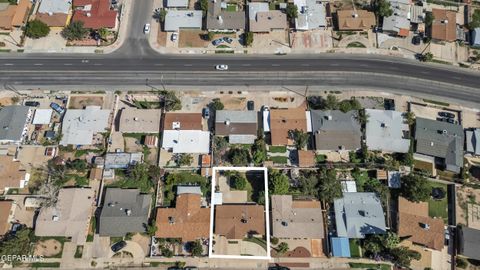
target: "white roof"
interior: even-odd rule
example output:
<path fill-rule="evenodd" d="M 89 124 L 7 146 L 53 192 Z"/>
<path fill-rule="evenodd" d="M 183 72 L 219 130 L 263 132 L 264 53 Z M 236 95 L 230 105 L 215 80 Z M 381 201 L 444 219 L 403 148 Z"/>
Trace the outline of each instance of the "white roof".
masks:
<path fill-rule="evenodd" d="M 41 0 L 41 2 L 40 6 L 38 10 L 38 13 L 59 13 L 68 14 L 70 9 L 72 5 L 72 0 Z"/>
<path fill-rule="evenodd" d="M 164 30 L 167 31 L 177 31 L 180 29 L 200 29 L 202 26 L 202 20 L 203 16 L 202 11 L 198 10 L 168 10 L 168 11 L 165 17 L 165 21 Z"/>
<path fill-rule="evenodd" d="M 268 12 L 269 10 L 269 4 L 266 2 L 250 2 L 248 4 L 249 20 L 256 20 L 256 14 L 259 12 Z"/>
<path fill-rule="evenodd" d="M 104 132 L 108 126 L 108 122 L 110 111 L 108 110 L 103 110 L 98 106 L 89 106 L 82 110 L 78 109 L 66 110 L 62 124 L 62 139 L 60 143 L 62 145 L 89 145 L 92 143 L 93 135 L 98 132 Z"/>
<path fill-rule="evenodd" d="M 295 20 L 295 28 L 298 30 L 309 30 L 318 29 L 327 26 L 326 17 L 326 9 L 324 4 L 319 1 L 313 0 L 294 0 L 294 4 L 297 6 L 298 12 L 297 18 Z"/>
<path fill-rule="evenodd" d="M 212 202 L 213 200 L 213 205 L 222 205 L 223 203 L 223 193 L 217 192 L 215 193 L 214 194 L 213 198 Z"/>
<path fill-rule="evenodd" d="M 263 113 L 263 128 L 264 132 L 270 132 L 270 111 L 264 110 Z"/>
<path fill-rule="evenodd" d="M 162 147 L 165 149 L 172 149 L 174 153 L 209 153 L 210 137 L 210 133 L 206 131 L 190 130 L 164 130 L 163 137 Z"/>
<path fill-rule="evenodd" d="M 186 7 L 184 8 L 188 7 L 188 2 L 190 1 L 186 0 L 167 0 L 167 7 Z"/>
<path fill-rule="evenodd" d="M 385 110 L 381 110 L 365 109 L 366 113 L 369 117 L 366 126 L 366 143 L 369 150 L 376 150 L 388 152 L 394 152 L 405 153 L 409 151 L 410 144 L 410 140 L 404 138 L 404 132 L 410 131 L 408 125 L 404 122 L 404 118 L 401 112 Z"/>
<path fill-rule="evenodd" d="M 37 125 L 45 125 L 50 123 L 53 112 L 53 110 L 51 109 L 36 109 L 32 123 L 32 124 Z"/>
<path fill-rule="evenodd" d="M 357 192 L 356 182 L 351 180 L 344 180 L 346 181 L 341 181 L 342 189 L 343 192 Z"/>

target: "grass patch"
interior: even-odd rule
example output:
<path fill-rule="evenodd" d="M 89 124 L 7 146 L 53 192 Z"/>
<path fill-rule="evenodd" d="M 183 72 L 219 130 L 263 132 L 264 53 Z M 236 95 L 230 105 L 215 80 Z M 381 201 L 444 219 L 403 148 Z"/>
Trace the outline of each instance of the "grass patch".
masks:
<path fill-rule="evenodd" d="M 0 49 L 0 52 L 2 52 L 6 53 L 11 52 L 11 49 Z"/>
<path fill-rule="evenodd" d="M 75 150 L 75 152 L 74 156 L 77 158 L 78 158 L 91 152 L 92 153 L 102 154 L 105 150 L 103 149 L 81 149 L 79 150 Z"/>
<path fill-rule="evenodd" d="M 96 217 L 94 216 L 92 216 L 90 221 L 90 225 L 89 230 L 87 237 L 86 242 L 93 242 L 94 238 L 94 234 L 96 229 Z"/>
<path fill-rule="evenodd" d="M 270 4 L 269 2 L 269 10 L 276 10 L 276 8 L 277 4 L 275 2 L 271 2 Z"/>
<path fill-rule="evenodd" d="M 359 42 L 352 42 L 348 44 L 347 47 L 348 48 L 365 48 L 367 47 L 363 44 Z"/>
<path fill-rule="evenodd" d="M 145 133 L 123 133 L 123 137 L 126 138 L 126 137 L 131 138 L 137 139 L 139 142 L 143 142 L 142 141 L 147 134 Z"/>
<path fill-rule="evenodd" d="M 195 174 L 188 172 L 179 172 L 177 173 L 169 173 L 166 177 L 164 188 L 164 200 L 163 202 L 164 206 L 171 206 L 175 198 L 175 192 L 174 187 L 178 185 L 186 184 L 193 185 L 200 185 L 202 193 L 205 197 L 210 191 L 208 182 L 206 178 L 201 176 L 202 175 Z"/>
<path fill-rule="evenodd" d="M 355 263 L 352 262 L 348 263 L 351 268 L 356 269 L 372 269 L 387 270 L 391 270 L 391 266 L 387 264 L 383 264 L 365 263 Z"/>
<path fill-rule="evenodd" d="M 114 236 L 110 237 L 110 243 L 113 244 L 119 242 L 123 240 L 123 237 L 112 237 Z"/>
<path fill-rule="evenodd" d="M 253 237 L 251 238 L 244 238 L 243 241 L 250 242 L 260 245 L 266 252 L 267 250 L 267 244 L 265 240 L 261 238 Z"/>
<path fill-rule="evenodd" d="M 231 12 L 236 12 L 237 10 L 237 5 L 235 4 L 227 4 L 227 6 L 226 11 Z"/>
<path fill-rule="evenodd" d="M 325 163 L 326 161 L 327 156 L 325 155 L 316 155 L 315 157 L 316 163 Z"/>
<path fill-rule="evenodd" d="M 270 146 L 269 148 L 269 152 L 274 153 L 285 153 L 287 150 L 286 146 Z"/>
<path fill-rule="evenodd" d="M 83 245 L 78 246 L 76 247 L 76 251 L 74 255 L 74 258 L 82 258 L 83 252 Z"/>
<path fill-rule="evenodd" d="M 360 258 L 361 256 L 361 251 L 359 241 L 358 239 L 349 239 L 349 243 L 351 256 L 353 258 Z"/>
<path fill-rule="evenodd" d="M 445 197 L 441 200 L 435 200 L 431 197 L 428 202 L 429 208 L 429 216 L 432 217 L 439 217 L 443 218 L 445 222 L 448 222 L 448 202 L 447 195 L 445 195 Z M 447 186 L 443 184 L 437 183 L 430 183 L 430 184 L 432 188 L 437 187 L 442 188 L 446 193 L 447 189 Z"/>
<path fill-rule="evenodd" d="M 17 49 L 17 52 L 22 53 L 24 52 L 24 49 Z"/>
<path fill-rule="evenodd" d="M 215 54 L 232 54 L 235 52 L 232 50 L 217 50 L 216 49 Z"/>
<path fill-rule="evenodd" d="M 287 164 L 288 162 L 288 157 L 280 156 L 273 156 L 268 158 L 276 164 Z"/>
<path fill-rule="evenodd" d="M 29 267 L 34 268 L 59 268 L 60 266 L 60 262 L 36 262 L 29 265 L 31 266 Z"/>
<path fill-rule="evenodd" d="M 449 103 L 433 100 L 427 99 L 423 99 L 424 102 L 434 104 L 448 107 L 449 106 L 451 105 Z"/>

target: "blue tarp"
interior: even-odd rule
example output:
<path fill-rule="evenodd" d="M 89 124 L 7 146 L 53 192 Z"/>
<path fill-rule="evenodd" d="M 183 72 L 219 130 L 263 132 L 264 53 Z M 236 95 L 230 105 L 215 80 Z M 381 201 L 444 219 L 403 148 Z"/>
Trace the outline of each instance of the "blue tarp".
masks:
<path fill-rule="evenodd" d="M 332 237 L 331 239 L 331 243 L 333 254 L 333 256 L 338 257 L 351 257 L 350 251 L 349 240 L 348 238 L 340 237 Z"/>

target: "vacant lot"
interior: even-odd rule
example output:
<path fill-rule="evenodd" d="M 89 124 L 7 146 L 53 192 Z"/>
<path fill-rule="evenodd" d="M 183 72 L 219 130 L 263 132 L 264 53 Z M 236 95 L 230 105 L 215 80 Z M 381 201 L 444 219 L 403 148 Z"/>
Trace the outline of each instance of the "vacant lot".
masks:
<path fill-rule="evenodd" d="M 86 106 L 90 106 L 94 105 L 95 106 L 99 106 L 103 107 L 103 96 L 74 96 L 70 97 L 69 109 L 82 109 L 86 107 Z"/>
<path fill-rule="evenodd" d="M 179 36 L 179 40 L 178 47 L 182 48 L 189 47 L 205 47 L 207 46 L 209 41 L 202 39 L 203 35 L 207 34 L 207 32 L 206 31 L 198 30 L 181 30 Z"/>

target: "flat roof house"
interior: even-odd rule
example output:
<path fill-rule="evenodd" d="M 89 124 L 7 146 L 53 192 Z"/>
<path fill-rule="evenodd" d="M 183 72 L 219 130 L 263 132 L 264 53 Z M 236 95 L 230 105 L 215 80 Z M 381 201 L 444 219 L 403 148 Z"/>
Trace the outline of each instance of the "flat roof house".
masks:
<path fill-rule="evenodd" d="M 30 174 L 26 172 L 19 161 L 14 161 L 12 156 L 0 155 L 0 194 L 6 191 L 10 188 L 23 188 L 27 186 Z"/>
<path fill-rule="evenodd" d="M 72 0 L 42 0 L 39 7 L 35 18 L 38 19 L 46 24 L 50 27 L 65 27 L 68 23 L 70 17 L 70 13 L 72 5 Z"/>
<path fill-rule="evenodd" d="M 52 236 L 71 237 L 73 242 L 80 245 L 85 243 L 90 223 L 95 196 L 95 191 L 90 188 L 62 188 L 59 192 L 57 201 L 55 205 L 50 207 L 42 207 L 36 220 L 35 229 L 35 236 Z"/>
<path fill-rule="evenodd" d="M 183 29 L 202 29 L 202 22 L 203 14 L 201 10 L 168 10 L 168 11 L 165 17 L 164 31 L 171 32 L 176 32 Z"/>
<path fill-rule="evenodd" d="M 22 26 L 26 23 L 29 13 L 31 9 L 32 5 L 31 1 L 27 0 L 19 0 L 17 4 L 13 5 L 8 3 L 0 3 L 0 29 L 8 30 L 12 30 L 14 28 L 18 28 Z"/>
<path fill-rule="evenodd" d="M 158 228 L 155 236 L 159 238 L 181 238 L 183 242 L 194 241 L 197 239 L 206 239 L 209 237 L 210 219 L 210 208 L 202 207 L 201 202 L 201 194 L 185 193 L 181 194 L 177 195 L 175 208 L 157 208 L 156 223 Z"/>
<path fill-rule="evenodd" d="M 249 29 L 251 32 L 262 33 L 267 33 L 276 30 L 285 30 L 287 27 L 287 19 L 286 14 L 278 10 L 270 10 L 268 2 L 249 2 L 248 5 Z"/>
<path fill-rule="evenodd" d="M 12 221 L 14 221 L 14 201 L 2 200 L 0 200 L 0 236 L 4 236 L 7 232 L 9 232 L 12 226 Z"/>
<path fill-rule="evenodd" d="M 97 221 L 98 225 L 98 229 L 100 236 L 113 236 L 118 237 L 126 235 L 128 233 L 137 233 L 145 232 L 148 222 L 151 200 L 151 196 L 148 194 L 141 194 L 139 189 L 106 188 L 105 197 L 102 209 L 99 217 Z"/>
<path fill-rule="evenodd" d="M 309 30 L 322 29 L 327 26 L 326 14 L 326 10 L 325 6 L 321 1 L 311 0 L 294 0 L 294 4 L 297 6 L 298 12 L 297 17 L 295 20 L 295 26 L 296 30 Z"/>
<path fill-rule="evenodd" d="M 391 16 L 383 18 L 382 31 L 394 34 L 401 37 L 407 37 L 409 33 L 410 27 L 411 8 L 412 4 L 410 0 L 389 0 L 393 12 Z"/>
<path fill-rule="evenodd" d="M 332 151 L 347 150 L 355 150 L 361 148 L 361 137 L 362 135 L 360 123 L 357 119 L 358 111 L 351 111 L 344 113 L 339 110 L 331 110 L 327 111 L 313 110 L 311 112 L 312 125 L 312 129 L 315 139 L 315 150 L 328 150 Z"/>
<path fill-rule="evenodd" d="M 62 138 L 60 144 L 65 146 L 68 145 L 88 145 L 92 144 L 94 134 L 101 132 L 106 132 L 108 127 L 108 123 L 110 112 L 109 110 L 102 110 L 100 106 L 88 106 L 84 109 L 68 109 L 63 117 L 62 126 Z"/>
<path fill-rule="evenodd" d="M 338 25 L 338 29 L 342 31 L 350 30 L 353 31 L 367 30 L 372 28 L 376 24 L 375 19 L 374 13 L 369 11 L 363 10 L 338 10 L 337 13 Z"/>
<path fill-rule="evenodd" d="M 257 116 L 257 111 L 234 111 L 220 110 L 215 112 L 215 135 L 220 136 L 228 136 L 230 144 L 253 144 L 255 139 L 257 138 L 258 127 Z"/>
<path fill-rule="evenodd" d="M 74 0 L 73 5 L 75 9 L 72 19 L 72 22 L 80 21 L 84 23 L 84 27 L 87 28 L 96 30 L 102 28 L 116 29 L 118 21 L 118 11 L 111 9 L 110 0 Z"/>
<path fill-rule="evenodd" d="M 323 217 L 320 202 L 316 200 L 293 200 L 291 195 L 271 195 L 272 209 L 272 236 L 279 238 L 299 238 L 324 239 Z"/>
<path fill-rule="evenodd" d="M 50 124 L 53 113 L 53 110 L 51 109 L 36 109 L 34 113 L 34 115 L 32 123 L 34 125 L 46 125 Z"/>
<path fill-rule="evenodd" d="M 480 230 L 475 229 L 464 226 L 458 226 L 457 231 L 459 240 L 458 241 L 459 244 L 458 249 L 458 253 L 471 259 L 480 260 Z"/>
<path fill-rule="evenodd" d="M 434 19 L 431 26 L 431 38 L 436 40 L 453 42 L 457 39 L 456 30 L 456 12 L 454 11 L 442 9 L 437 9 L 433 8 L 432 13 Z"/>
<path fill-rule="evenodd" d="M 189 153 L 208 154 L 210 151 L 210 132 L 206 131 L 194 130 L 164 130 L 163 134 L 162 143 L 162 148 L 175 153 Z"/>
<path fill-rule="evenodd" d="M 474 155 L 480 155 L 480 129 L 476 128 L 478 129 L 467 130 L 466 133 L 466 151 L 471 154 Z"/>
<path fill-rule="evenodd" d="M 350 192 L 348 193 L 343 193 L 343 198 L 335 199 L 334 203 L 337 237 L 358 238 L 364 239 L 366 235 L 373 234 L 385 234 L 386 232 L 385 217 L 381 202 L 377 195 L 375 193 L 363 192 Z"/>
<path fill-rule="evenodd" d="M 459 173 L 463 165 L 464 132 L 461 125 L 421 118 L 416 118 L 415 138 L 416 146 L 416 153 L 434 157 L 437 164 L 439 164 L 449 171 Z"/>
<path fill-rule="evenodd" d="M 382 110 L 366 109 L 365 112 L 368 116 L 368 121 L 366 124 L 366 144 L 369 150 L 376 150 L 384 152 L 391 152 L 406 153 L 409 151 L 410 143 L 410 139 L 408 139 L 409 127 L 405 122 L 405 119 L 403 113 L 390 110 Z"/>
<path fill-rule="evenodd" d="M 104 166 L 105 169 L 125 169 L 131 166 L 141 163 L 143 163 L 143 159 L 144 157 L 142 152 L 130 153 L 120 152 L 118 153 L 106 153 L 105 157 Z"/>
<path fill-rule="evenodd" d="M 118 115 L 119 122 L 118 127 L 118 131 L 124 133 L 160 133 L 161 110 L 157 109 L 140 109 L 129 107 L 120 109 Z"/>
<path fill-rule="evenodd" d="M 290 131 L 296 129 L 301 130 L 304 132 L 308 132 L 307 123 L 307 113 L 303 107 L 298 108 L 280 109 L 274 109 L 270 110 L 269 118 L 269 127 L 271 135 L 271 141 L 272 145 L 293 145 L 294 141 L 290 136 Z"/>
<path fill-rule="evenodd" d="M 12 143 L 17 144 L 23 141 L 27 133 L 27 125 L 30 120 L 31 116 L 31 111 L 29 107 L 25 106 L 11 105 L 13 106 L 6 106 L 0 109 L 0 144 L 8 144 Z"/>
<path fill-rule="evenodd" d="M 233 204 L 229 205 L 219 205 L 215 206 L 215 218 L 214 233 L 218 235 L 224 236 L 228 239 L 244 239 L 248 234 L 261 235 L 265 235 L 266 231 L 264 206 L 260 205 L 246 204 Z"/>
<path fill-rule="evenodd" d="M 208 0 L 208 9 L 206 21 L 206 26 L 207 30 L 212 31 L 235 31 L 245 29 L 245 11 L 227 11 L 227 2 L 222 0 Z"/>

